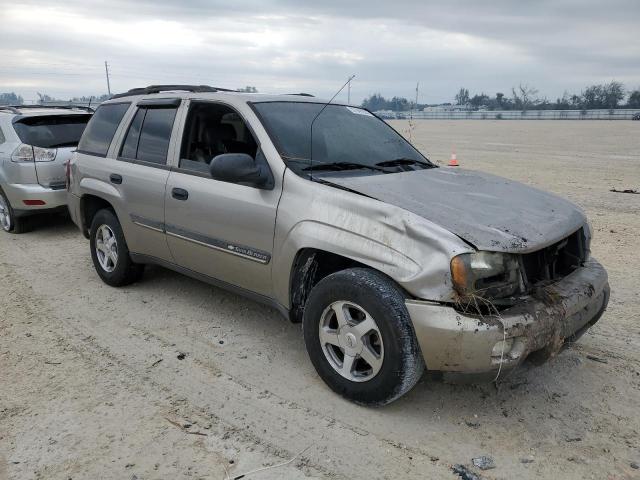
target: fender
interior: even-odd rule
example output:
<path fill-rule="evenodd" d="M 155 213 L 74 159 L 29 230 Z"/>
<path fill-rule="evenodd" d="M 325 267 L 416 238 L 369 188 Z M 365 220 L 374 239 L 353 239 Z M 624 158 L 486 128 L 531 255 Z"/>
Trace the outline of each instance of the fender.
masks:
<path fill-rule="evenodd" d="M 276 299 L 285 306 L 291 306 L 290 283 L 294 263 L 300 250 L 310 248 L 335 254 L 384 273 L 417 298 L 441 301 L 450 300 L 452 293 L 449 265 L 452 256 L 474 250 L 471 246 L 452 233 L 425 219 L 398 207 L 367 197 L 301 178 L 288 170 L 285 175 L 285 188 L 279 205 L 275 233 L 272 277 L 273 281 L 273 293 Z"/>

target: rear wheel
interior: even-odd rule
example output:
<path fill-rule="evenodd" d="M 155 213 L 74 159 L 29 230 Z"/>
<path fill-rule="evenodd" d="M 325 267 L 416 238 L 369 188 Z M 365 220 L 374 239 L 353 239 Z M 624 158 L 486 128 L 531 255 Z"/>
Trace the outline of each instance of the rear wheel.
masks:
<path fill-rule="evenodd" d="M 90 244 L 91 254 L 95 269 L 103 281 L 109 285 L 116 287 L 128 285 L 140 279 L 143 272 L 144 266 L 133 262 L 130 257 L 128 247 L 120 223 L 112 210 L 104 209 L 97 212 L 93 219 L 90 231 Z"/>
<path fill-rule="evenodd" d="M 424 363 L 405 304 L 405 297 L 401 289 L 389 278 L 375 271 L 363 268 L 354 268 L 335 273 L 324 278 L 313 288 L 304 309 L 303 328 L 305 343 L 311 359 L 319 375 L 334 391 L 355 402 L 366 405 L 381 405 L 389 403 L 409 391 L 420 378 L 424 370 Z"/>
<path fill-rule="evenodd" d="M 2 190 L 0 188 L 0 226 L 4 231 L 17 234 L 24 233 L 27 229 L 27 224 L 26 219 L 16 217 L 9 201 Z"/>

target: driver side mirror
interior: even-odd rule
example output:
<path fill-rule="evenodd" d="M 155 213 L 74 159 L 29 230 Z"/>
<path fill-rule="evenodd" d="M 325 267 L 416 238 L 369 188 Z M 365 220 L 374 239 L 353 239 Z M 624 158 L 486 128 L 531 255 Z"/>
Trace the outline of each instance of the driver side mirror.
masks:
<path fill-rule="evenodd" d="M 243 153 L 229 153 L 215 156 L 210 163 L 209 170 L 212 178 L 221 181 L 241 184 L 257 188 L 268 189 L 273 188 L 270 175 L 267 167 L 259 164 L 250 155 Z"/>

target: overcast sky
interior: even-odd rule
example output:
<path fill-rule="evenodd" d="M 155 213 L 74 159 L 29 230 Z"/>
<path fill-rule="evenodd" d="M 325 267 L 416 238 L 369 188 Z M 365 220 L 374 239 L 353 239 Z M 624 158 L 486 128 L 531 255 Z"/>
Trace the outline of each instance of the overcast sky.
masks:
<path fill-rule="evenodd" d="M 112 93 L 156 83 L 196 83 L 232 88 L 250 85 L 265 93 L 308 92 L 327 98 L 352 74 L 356 74 L 352 89 L 352 102 L 358 103 L 370 93 L 414 97 L 416 82 L 420 82 L 420 103 L 450 101 L 462 85 L 472 92 L 510 93 L 512 85 L 530 84 L 552 100 L 566 91 L 577 92 L 590 83 L 620 80 L 629 88 L 640 87 L 640 0 L 449 1 L 407 0 L 382 1 L 368 0 L 255 0 L 246 2 L 209 0 L 155 1 L 29 0 L 14 1 L 0 0 L 0 92 L 14 91 L 29 100 L 37 99 L 36 91 L 62 98 L 106 93 L 104 60 L 110 63 Z"/>

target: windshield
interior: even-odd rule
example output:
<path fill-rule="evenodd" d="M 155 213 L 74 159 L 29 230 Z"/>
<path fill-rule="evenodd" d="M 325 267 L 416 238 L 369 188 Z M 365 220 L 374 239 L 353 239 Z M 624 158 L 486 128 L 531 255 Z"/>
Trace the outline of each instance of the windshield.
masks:
<path fill-rule="evenodd" d="M 280 153 L 288 166 L 298 174 L 307 176 L 310 171 L 310 158 L 313 157 L 313 171 L 339 164 L 340 170 L 355 169 L 361 164 L 363 170 L 372 173 L 393 173 L 393 170 L 386 170 L 382 167 L 395 166 L 394 161 L 416 168 L 429 168 L 434 166 L 401 136 L 387 124 L 364 109 L 341 105 L 328 105 L 316 120 L 313 126 L 313 147 L 311 143 L 311 123 L 325 104 L 304 102 L 274 102 L 258 102 L 252 103 Z"/>
<path fill-rule="evenodd" d="M 76 114 L 76 115 L 35 116 L 18 119 L 14 124 L 14 128 L 22 143 L 33 146 L 47 148 L 71 147 L 77 145 L 82 134 L 91 115 Z"/>

